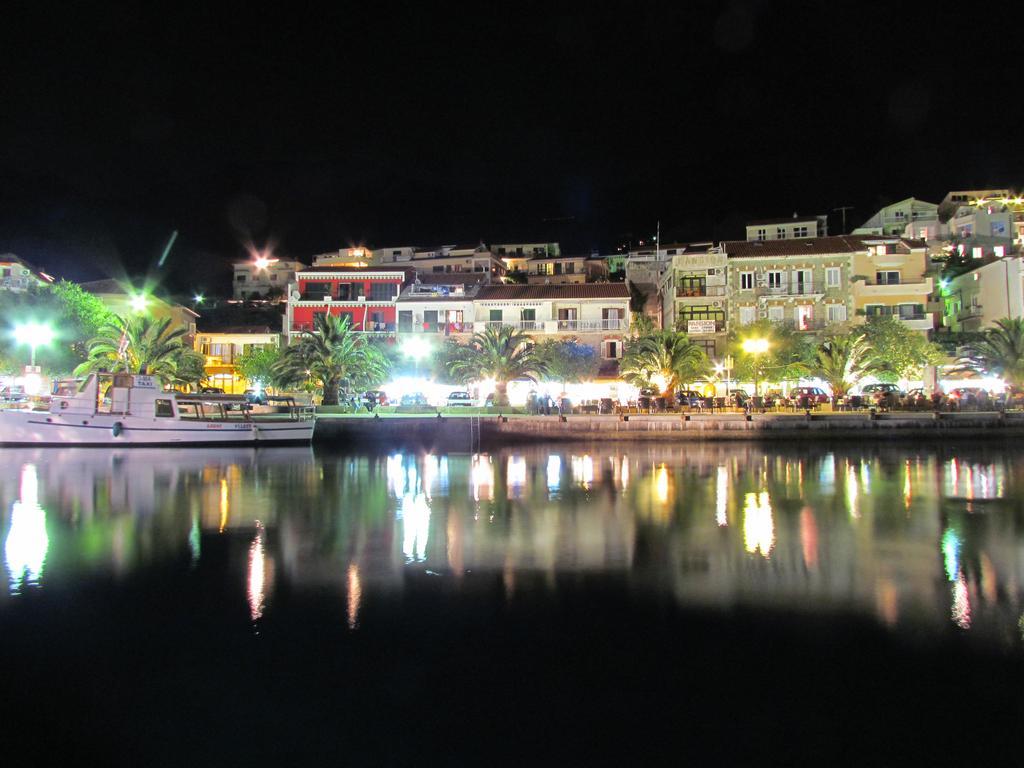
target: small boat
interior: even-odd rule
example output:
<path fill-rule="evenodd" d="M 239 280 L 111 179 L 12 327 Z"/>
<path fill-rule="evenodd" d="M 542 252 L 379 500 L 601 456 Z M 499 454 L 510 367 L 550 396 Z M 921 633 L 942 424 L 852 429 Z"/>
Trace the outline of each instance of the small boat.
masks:
<path fill-rule="evenodd" d="M 220 445 L 253 446 L 311 442 L 315 423 L 313 406 L 299 405 L 290 397 L 272 398 L 266 406 L 253 406 L 242 396 L 187 394 L 163 390 L 160 380 L 153 376 L 126 374 L 92 374 L 85 378 L 55 382 L 48 410 L 0 410 L 0 445 L 154 446 L 159 445 Z"/>

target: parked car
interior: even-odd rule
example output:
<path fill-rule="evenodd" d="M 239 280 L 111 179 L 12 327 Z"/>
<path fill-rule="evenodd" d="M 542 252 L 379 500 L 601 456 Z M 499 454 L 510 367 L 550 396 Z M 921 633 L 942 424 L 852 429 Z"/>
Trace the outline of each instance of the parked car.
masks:
<path fill-rule="evenodd" d="M 466 391 L 454 391 L 449 394 L 446 402 L 448 407 L 468 407 L 474 404 L 471 395 Z"/>
<path fill-rule="evenodd" d="M 830 402 L 830 397 L 824 390 L 818 387 L 806 387 L 798 387 L 793 390 L 790 398 L 800 404 L 802 404 L 806 397 L 806 402 L 810 404 L 822 404 Z"/>
<path fill-rule="evenodd" d="M 28 396 L 22 385 L 14 385 L 0 388 L 0 401 L 7 403 L 20 403 L 28 401 Z"/>
<path fill-rule="evenodd" d="M 400 406 L 428 406 L 429 404 L 425 394 L 418 392 L 413 393 L 408 393 L 402 396 L 400 400 Z"/>
<path fill-rule="evenodd" d="M 701 393 L 691 390 L 680 390 L 675 393 L 675 401 L 678 406 L 686 406 L 692 408 L 702 407 L 704 403 L 705 398 Z"/>
<path fill-rule="evenodd" d="M 899 404 L 903 398 L 905 393 L 896 384 L 890 383 L 875 383 L 867 385 L 862 388 L 861 395 L 875 404 L 881 406 L 893 407 Z"/>

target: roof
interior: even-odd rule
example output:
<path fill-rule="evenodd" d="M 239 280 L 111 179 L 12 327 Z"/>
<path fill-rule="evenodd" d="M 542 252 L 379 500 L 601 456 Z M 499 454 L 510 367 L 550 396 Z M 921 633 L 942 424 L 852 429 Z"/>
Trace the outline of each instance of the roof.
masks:
<path fill-rule="evenodd" d="M 908 253 L 911 248 L 926 248 L 925 242 L 921 241 L 874 235 L 846 235 L 828 237 L 787 239 L 756 241 L 727 241 L 722 244 L 729 258 L 745 257 L 822 255 L 866 251 L 870 245 L 878 243 L 900 243 Z"/>
<path fill-rule="evenodd" d="M 786 224 L 816 221 L 821 218 L 827 217 L 827 214 L 812 214 L 810 215 L 802 215 L 756 220 L 748 222 L 746 226 L 781 224 Z"/>
<path fill-rule="evenodd" d="M 630 299 L 630 292 L 624 283 L 593 283 L 587 284 L 537 285 L 515 285 L 485 286 L 481 287 L 476 297 L 478 301 L 527 300 L 613 299 Z"/>

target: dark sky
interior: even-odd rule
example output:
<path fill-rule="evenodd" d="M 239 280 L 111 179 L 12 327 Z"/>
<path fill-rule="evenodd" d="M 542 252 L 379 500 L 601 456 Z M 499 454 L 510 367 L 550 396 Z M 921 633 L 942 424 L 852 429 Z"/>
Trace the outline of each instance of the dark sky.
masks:
<path fill-rule="evenodd" d="M 631 3 L 578 14 L 539 10 L 544 6 L 477 4 L 475 10 L 442 15 L 429 4 L 347 6 L 304 15 L 298 2 L 189 10 L 186 4 L 126 13 L 80 4 L 7 8 L 0 36 L 0 252 L 11 250 L 60 274 L 78 278 L 145 271 L 154 264 L 172 231 L 181 233 L 160 277 L 170 288 L 228 291 L 227 265 L 244 254 L 244 242 L 275 242 L 280 253 L 302 258 L 344 245 L 559 239 L 570 252 L 613 248 L 618 238 L 649 236 L 660 219 L 664 240 L 741 237 L 744 218 L 820 212 L 852 204 L 851 228 L 884 202 L 912 195 L 936 201 L 950 188 L 992 184 L 1021 186 L 1024 164 L 1012 18 L 996 8 L 841 2 Z"/>

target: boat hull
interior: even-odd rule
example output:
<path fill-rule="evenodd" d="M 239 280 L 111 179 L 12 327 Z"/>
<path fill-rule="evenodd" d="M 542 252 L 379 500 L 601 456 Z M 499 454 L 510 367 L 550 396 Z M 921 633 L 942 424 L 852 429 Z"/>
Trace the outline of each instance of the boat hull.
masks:
<path fill-rule="evenodd" d="M 70 415 L 33 411 L 0 411 L 0 445 L 71 445 L 82 446 L 155 445 L 257 445 L 311 442 L 314 420 L 242 421 L 213 421 L 152 418 L 113 414 Z"/>

